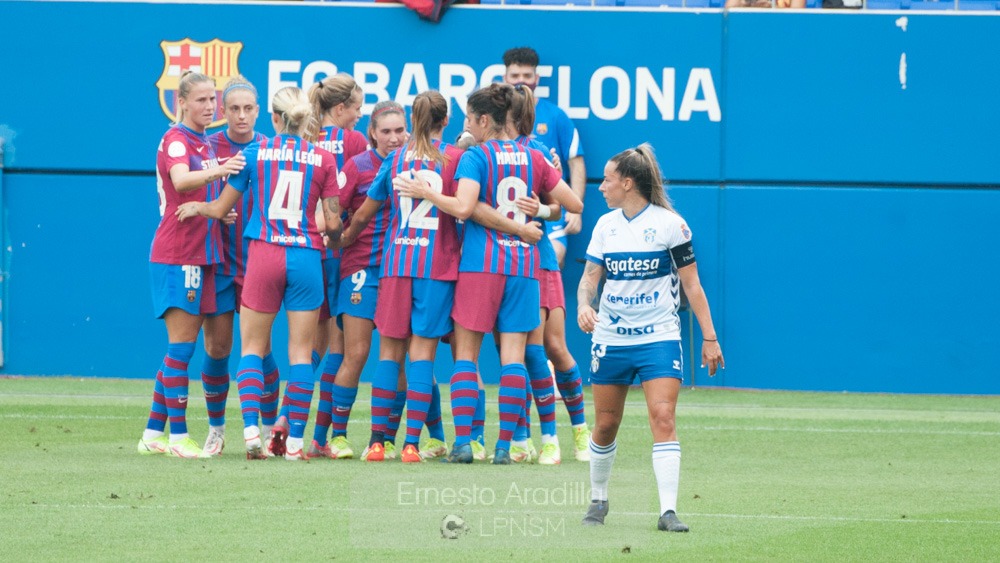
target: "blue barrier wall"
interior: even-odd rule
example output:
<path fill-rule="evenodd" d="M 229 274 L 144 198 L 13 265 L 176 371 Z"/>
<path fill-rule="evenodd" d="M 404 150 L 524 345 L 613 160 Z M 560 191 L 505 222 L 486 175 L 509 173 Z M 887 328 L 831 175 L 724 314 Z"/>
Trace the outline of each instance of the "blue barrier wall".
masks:
<path fill-rule="evenodd" d="M 574 116 L 584 144 L 590 183 L 584 223 L 591 226 L 606 209 L 596 185 L 608 156 L 647 140 L 657 148 L 675 203 L 694 231 L 700 270 L 730 368 L 711 381 L 703 369 L 692 369 L 689 382 L 739 387 L 902 392 L 999 393 L 992 367 L 1000 358 L 1000 337 L 993 325 L 1000 301 L 988 286 L 1000 273 L 992 252 L 1000 234 L 991 219 L 1000 211 L 1000 174 L 992 138 L 1000 123 L 1000 108 L 991 102 L 1000 84 L 1000 62 L 992 54 L 1000 23 L 998 17 L 955 15 L 561 10 L 456 8 L 438 26 L 423 22 L 405 8 L 385 6 L 0 2 L 0 131 L 7 140 L 2 192 L 5 277 L 1 283 L 5 373 L 150 377 L 163 354 L 164 327 L 150 316 L 147 251 L 158 217 L 153 169 L 156 144 L 167 124 L 156 85 L 166 63 L 160 41 L 242 42 L 238 66 L 264 93 L 290 81 L 304 86 L 335 68 L 354 73 L 372 92 L 413 95 L 427 83 L 453 97 L 451 137 L 461 129 L 464 94 L 503 71 L 495 66 L 506 47 L 530 43 L 549 66 L 538 93 L 557 101 Z M 575 289 L 588 236 L 571 237 L 565 276 L 569 311 L 575 312 Z M 287 41 L 274 21 L 336 29 L 336 40 Z M 567 331 L 572 351 L 582 365 L 589 363 L 589 340 L 575 328 L 572 315 Z M 482 45 L 482 29 L 505 29 L 503 44 Z M 274 333 L 279 362 L 284 362 L 285 323 Z M 761 39 L 775 37 L 789 48 L 763 48 Z M 437 370 L 449 372 L 448 348 L 442 349 Z M 482 365 L 489 378 L 495 353 L 487 349 Z M 266 115 L 258 123 L 269 134 Z"/>

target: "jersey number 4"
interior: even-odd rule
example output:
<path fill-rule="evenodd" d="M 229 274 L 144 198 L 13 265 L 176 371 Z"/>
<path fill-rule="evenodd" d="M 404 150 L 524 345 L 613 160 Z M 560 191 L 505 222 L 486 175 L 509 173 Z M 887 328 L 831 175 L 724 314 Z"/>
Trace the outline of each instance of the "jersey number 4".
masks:
<path fill-rule="evenodd" d="M 304 178 L 304 172 L 288 170 L 280 170 L 268 208 L 268 219 L 272 221 L 284 220 L 290 229 L 299 229 L 303 218 L 302 202 Z"/>

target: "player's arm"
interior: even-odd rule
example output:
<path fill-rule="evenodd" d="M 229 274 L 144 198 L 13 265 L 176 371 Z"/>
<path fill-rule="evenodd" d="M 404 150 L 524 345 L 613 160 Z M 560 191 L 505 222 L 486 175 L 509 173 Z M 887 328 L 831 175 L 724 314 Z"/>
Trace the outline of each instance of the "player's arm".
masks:
<path fill-rule="evenodd" d="M 227 184 L 218 198 L 210 202 L 187 202 L 179 205 L 175 213 L 178 221 L 182 222 L 187 219 L 192 217 L 199 216 L 220 220 L 225 218 L 232 210 L 233 206 L 239 201 L 243 194 L 231 185 Z"/>
<path fill-rule="evenodd" d="M 331 248 L 337 248 L 341 241 L 341 236 L 343 229 L 343 224 L 340 216 L 341 212 L 341 208 L 338 196 L 329 196 L 322 199 L 323 219 L 324 223 L 323 228 L 327 238 L 327 246 Z"/>
<path fill-rule="evenodd" d="M 579 283 L 577 292 L 578 310 L 578 323 L 582 331 L 586 333 L 592 333 L 598 321 L 597 304 L 598 289 L 605 273 L 604 266 L 588 259 Z"/>
<path fill-rule="evenodd" d="M 454 196 L 446 195 L 431 188 L 427 182 L 417 177 L 408 177 L 404 175 L 400 175 L 393 178 L 393 187 L 403 196 L 415 199 L 425 199 L 442 211 L 462 220 L 472 217 L 478 202 L 479 183 L 467 178 L 463 178 L 458 181 L 458 187 Z"/>
<path fill-rule="evenodd" d="M 533 221 L 526 224 L 515 221 L 503 215 L 496 209 L 484 202 L 477 201 L 471 217 L 473 221 L 488 228 L 507 234 L 513 235 L 530 244 L 536 244 L 544 234 L 539 224 Z"/>
<path fill-rule="evenodd" d="M 535 193 L 530 196 L 519 196 L 515 202 L 515 204 L 522 212 L 531 217 L 547 220 L 554 220 L 560 218 L 562 210 L 560 204 L 551 202 L 551 196 L 542 192 L 545 197 L 545 202 L 541 201 Z"/>
<path fill-rule="evenodd" d="M 582 155 L 569 159 L 570 184 L 574 193 L 581 201 L 584 199 L 586 191 L 586 169 Z M 582 218 L 579 212 L 572 212 L 568 211 L 566 214 L 566 223 L 565 230 L 567 234 L 574 234 L 579 233 L 582 229 Z"/>
<path fill-rule="evenodd" d="M 170 168 L 169 173 L 172 184 L 179 193 L 189 192 L 203 187 L 217 180 L 237 173 L 244 168 L 246 162 L 242 153 L 238 153 L 219 166 L 213 167 L 205 170 L 191 171 L 188 165 L 183 163 L 176 164 Z"/>
<path fill-rule="evenodd" d="M 350 223 L 344 231 L 340 241 L 340 246 L 343 247 L 349 246 L 354 243 L 359 235 L 382 206 L 384 202 L 367 197 L 360 207 L 355 211 L 351 217 Z"/>
<path fill-rule="evenodd" d="M 583 210 L 583 202 L 571 188 L 565 182 L 560 179 L 558 183 L 549 193 L 552 198 L 566 210 L 567 214 L 567 222 L 571 213 L 580 214 Z"/>
<path fill-rule="evenodd" d="M 712 319 L 708 300 L 701 285 L 690 241 L 671 250 L 675 263 L 684 263 L 684 259 L 678 260 L 678 255 L 686 255 L 690 257 L 686 264 L 678 267 L 678 274 L 692 311 L 697 319 L 703 335 L 701 368 L 708 364 L 709 376 L 714 376 L 718 367 L 725 367 L 724 359 Z"/>

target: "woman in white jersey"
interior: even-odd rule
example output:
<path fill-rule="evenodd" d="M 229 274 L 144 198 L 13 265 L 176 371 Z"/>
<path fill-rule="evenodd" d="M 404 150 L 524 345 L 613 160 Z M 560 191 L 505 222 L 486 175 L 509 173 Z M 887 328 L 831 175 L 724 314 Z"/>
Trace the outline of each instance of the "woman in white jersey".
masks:
<path fill-rule="evenodd" d="M 578 288 L 578 322 L 582 331 L 593 334 L 591 377 L 596 422 L 590 442 L 592 502 L 582 524 L 601 525 L 608 512 L 608 482 L 616 451 L 616 437 L 630 385 L 637 375 L 645 393 L 654 442 L 652 458 L 660 499 L 659 530 L 683 532 L 689 529 L 675 516 L 680 464 L 680 448 L 675 429 L 675 409 L 683 371 L 678 310 L 680 283 L 684 288 L 704 336 L 701 354 L 703 367 L 706 363 L 712 376 L 724 362 L 705 294 L 700 284 L 691 239 L 691 231 L 668 201 L 651 145 L 644 144 L 613 156 L 606 165 L 600 190 L 612 211 L 602 216 L 595 227 L 586 255 L 587 263 Z M 597 302 L 599 281 L 606 275 L 605 285 Z"/>

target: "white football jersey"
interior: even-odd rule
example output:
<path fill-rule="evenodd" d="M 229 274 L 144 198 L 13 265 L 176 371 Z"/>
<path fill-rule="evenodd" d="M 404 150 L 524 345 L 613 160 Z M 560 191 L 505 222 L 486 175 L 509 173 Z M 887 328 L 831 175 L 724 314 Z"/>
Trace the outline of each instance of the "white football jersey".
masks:
<path fill-rule="evenodd" d="M 613 210 L 600 218 L 595 227 L 587 251 L 587 260 L 602 266 L 606 272 L 606 281 L 600 297 L 598 322 L 593 333 L 593 344 L 621 346 L 680 339 L 680 326 L 678 314 L 680 282 L 670 249 L 682 250 L 686 254 L 682 266 L 694 262 L 690 244 L 692 233 L 678 214 L 670 210 L 650 204 L 635 217 L 628 219 L 620 209 Z"/>

